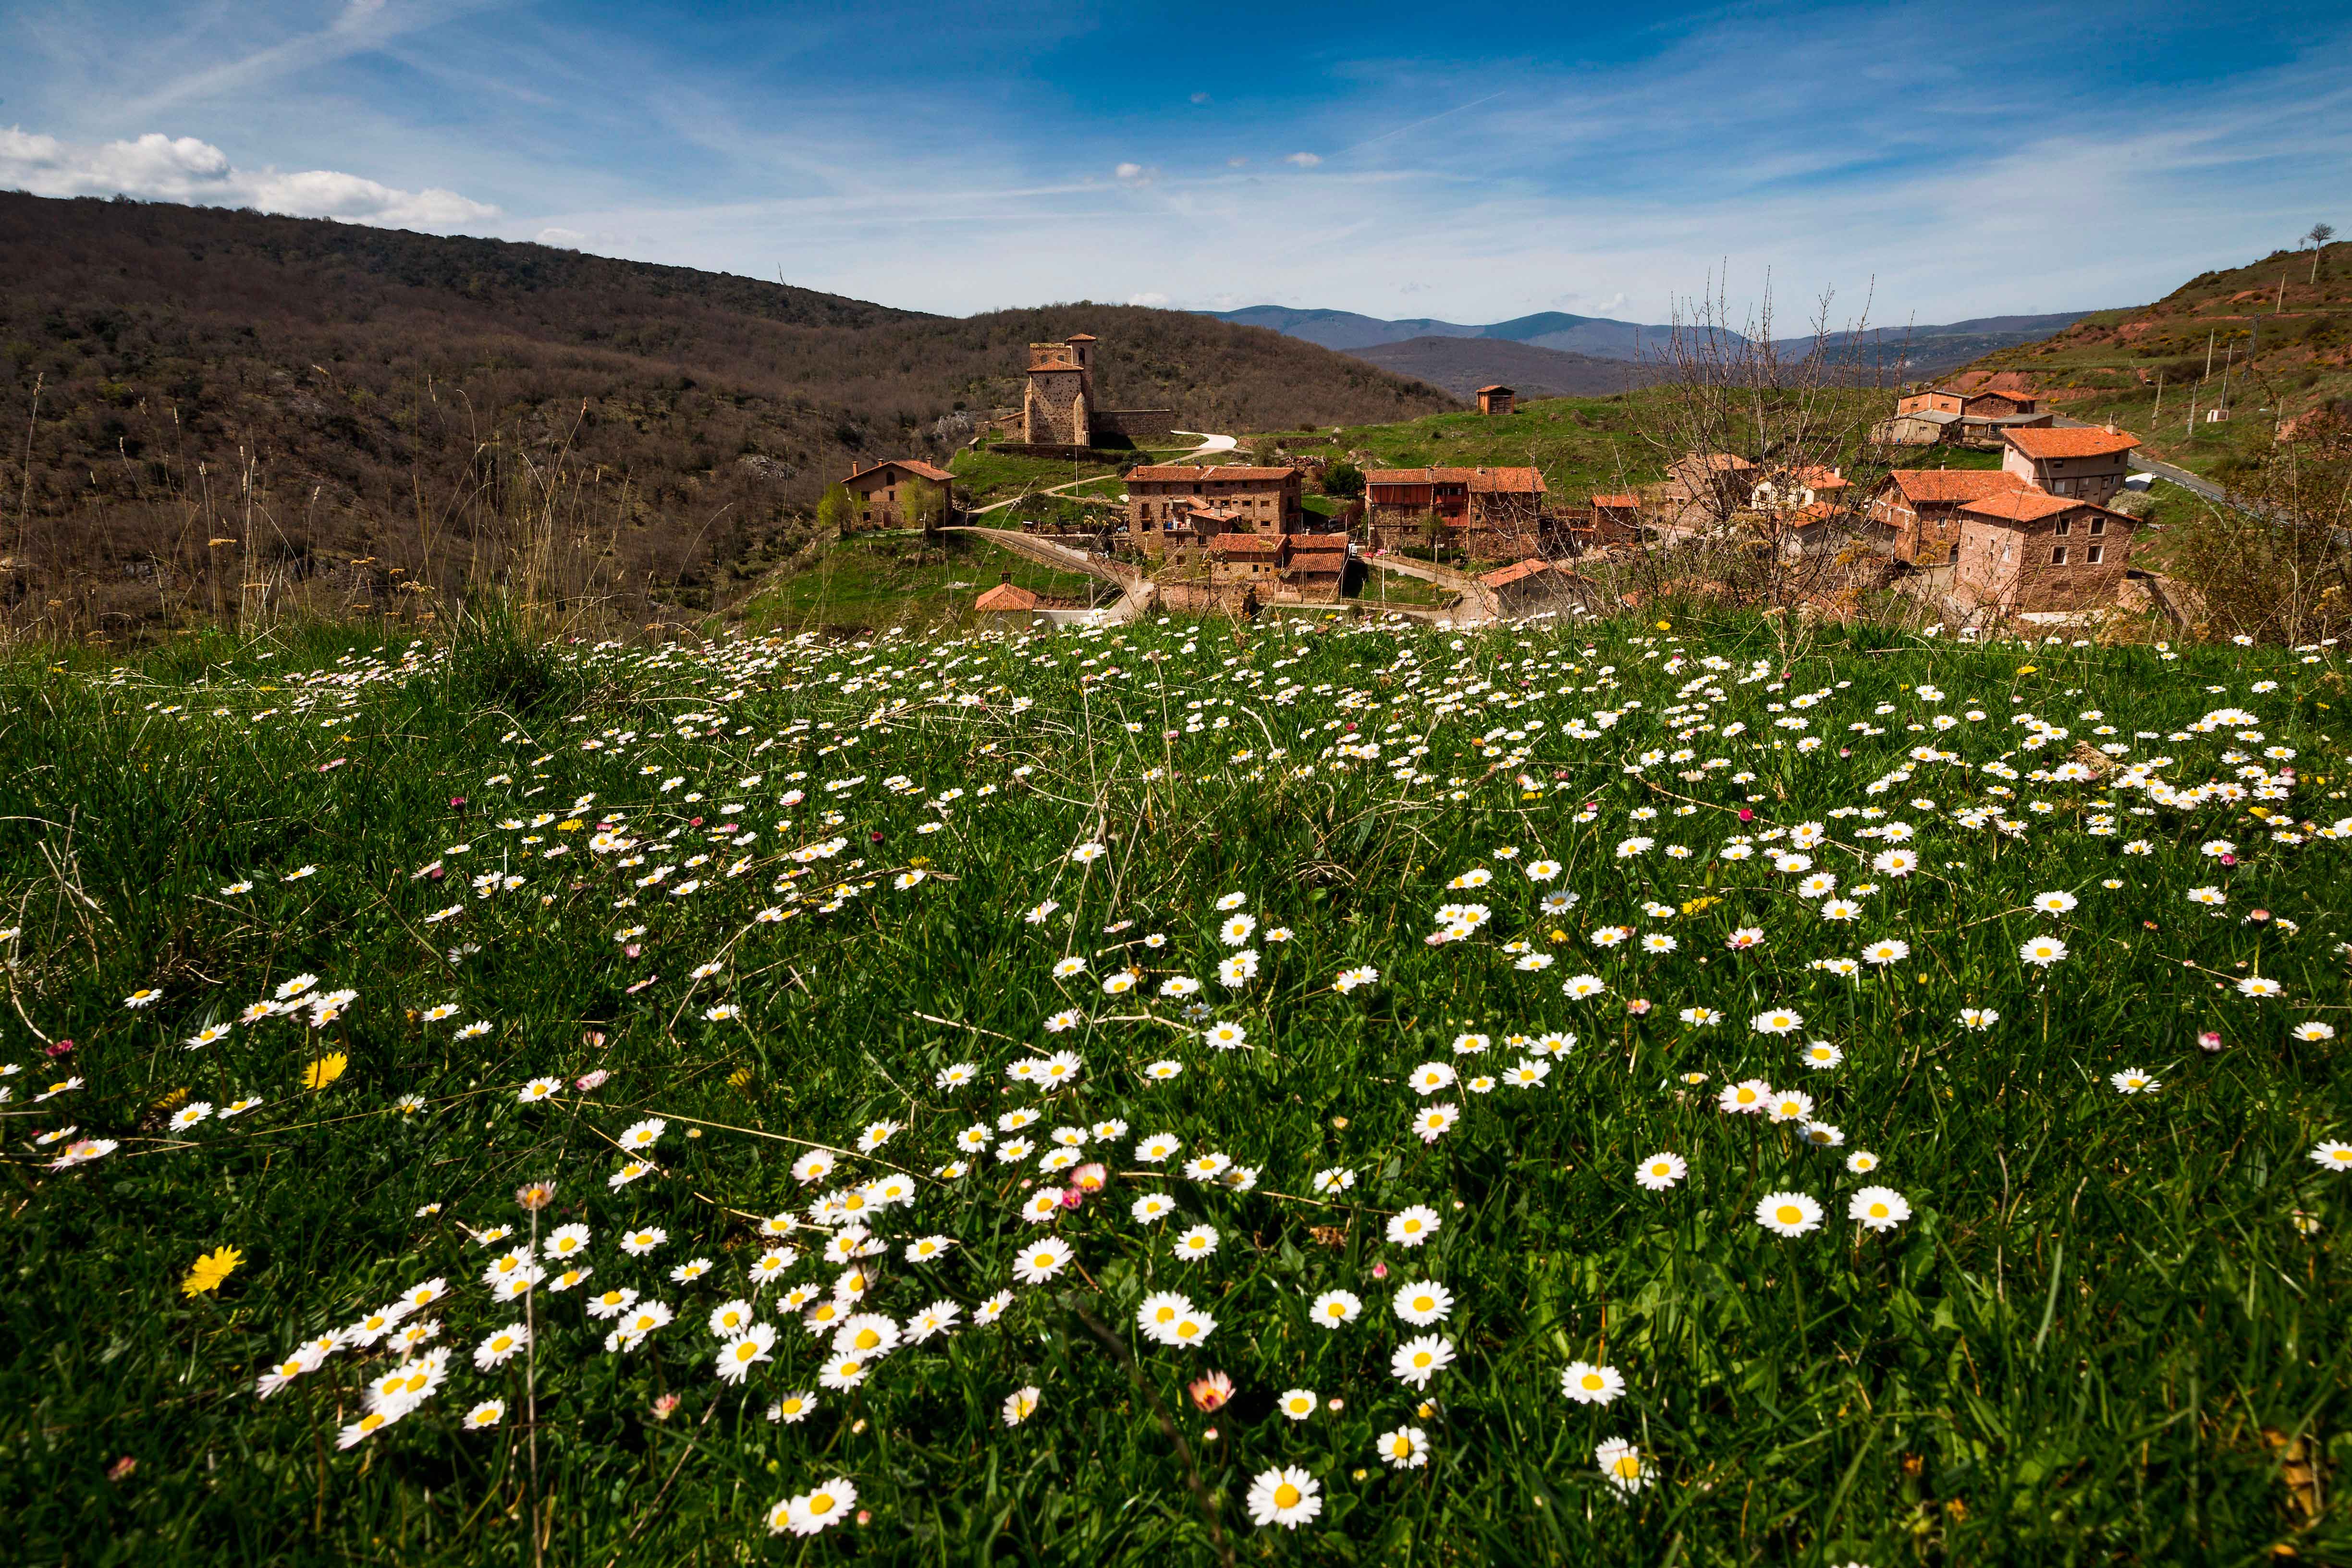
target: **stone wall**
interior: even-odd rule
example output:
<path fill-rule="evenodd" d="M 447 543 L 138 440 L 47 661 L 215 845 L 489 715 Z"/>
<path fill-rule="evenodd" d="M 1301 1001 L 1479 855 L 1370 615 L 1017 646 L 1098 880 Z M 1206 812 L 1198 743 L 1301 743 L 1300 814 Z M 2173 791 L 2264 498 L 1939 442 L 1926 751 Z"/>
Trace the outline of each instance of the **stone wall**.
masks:
<path fill-rule="evenodd" d="M 1093 411 L 1090 421 L 1095 439 L 1100 440 L 1107 436 L 1124 437 L 1130 444 L 1167 437 L 1171 432 L 1175 413 L 1170 409 L 1105 410 Z"/>

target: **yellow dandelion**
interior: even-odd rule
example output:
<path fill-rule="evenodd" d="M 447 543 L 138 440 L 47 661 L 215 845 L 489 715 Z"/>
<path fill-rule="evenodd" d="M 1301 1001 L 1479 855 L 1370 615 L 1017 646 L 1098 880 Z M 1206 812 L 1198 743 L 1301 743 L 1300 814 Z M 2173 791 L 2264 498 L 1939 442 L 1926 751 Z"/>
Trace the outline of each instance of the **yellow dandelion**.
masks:
<path fill-rule="evenodd" d="M 314 1090 L 322 1089 L 337 1080 L 348 1068 L 348 1056 L 341 1052 L 333 1052 L 309 1064 L 303 1071 L 304 1088 Z"/>
<path fill-rule="evenodd" d="M 181 1288 L 184 1295 L 193 1296 L 216 1289 L 241 1264 L 242 1253 L 233 1247 L 222 1247 L 197 1258 L 184 1279 Z"/>

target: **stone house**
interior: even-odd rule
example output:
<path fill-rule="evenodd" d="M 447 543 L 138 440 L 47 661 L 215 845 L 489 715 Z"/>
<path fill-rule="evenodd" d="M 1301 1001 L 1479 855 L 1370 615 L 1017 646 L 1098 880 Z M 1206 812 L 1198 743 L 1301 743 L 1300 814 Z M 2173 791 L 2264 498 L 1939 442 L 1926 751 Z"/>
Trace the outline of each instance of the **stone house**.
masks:
<path fill-rule="evenodd" d="M 1899 399 L 1897 416 L 1929 411 L 1980 418 L 2035 414 L 2039 400 L 2032 394 L 1989 389 L 1968 391 L 1950 388 L 1932 388 Z"/>
<path fill-rule="evenodd" d="M 1991 607 L 2006 613 L 2078 611 L 2114 602 L 2126 575 L 2135 520 L 2088 500 L 2026 488 L 1994 493 L 1958 507 L 1959 538 L 1951 592 L 1963 607 Z"/>
<path fill-rule="evenodd" d="M 2004 469 L 2053 496 L 2077 498 L 2102 507 L 2118 492 L 2126 475 L 2128 454 L 2139 445 L 2137 437 L 2109 427 L 2010 428 L 2002 431 Z"/>
<path fill-rule="evenodd" d="M 2029 488 L 2026 481 L 2006 469 L 1895 469 L 1886 474 L 1865 505 L 1869 519 L 1885 531 L 1894 558 L 1915 566 L 1943 565 L 1954 560 L 1960 535 L 1959 508 L 1998 494 Z"/>
<path fill-rule="evenodd" d="M 1286 555 L 1285 535 L 1265 536 L 1249 532 L 1235 532 L 1213 537 L 1207 544 L 1211 584 L 1214 586 L 1262 584 L 1269 585 L 1278 579 Z"/>
<path fill-rule="evenodd" d="M 1169 434 L 1174 416 L 1169 409 L 1111 410 L 1100 406 L 1095 386 L 1095 358 L 1097 341 L 1092 334 L 1078 333 L 1060 342 L 1029 343 L 1024 391 L 1018 428 L 1020 443 L 1035 447 L 1088 448 L 1099 442 L 1130 442 Z"/>
<path fill-rule="evenodd" d="M 1304 528 L 1303 476 L 1291 467 L 1240 467 L 1141 466 L 1125 475 L 1129 500 L 1128 529 L 1129 542 L 1151 555 L 1165 552 L 1181 533 L 1184 543 L 1198 542 L 1214 535 L 1238 530 L 1270 535 L 1289 533 Z"/>
<path fill-rule="evenodd" d="M 1433 513 L 1440 521 L 1446 541 L 1472 556 L 1509 559 L 1535 552 L 1545 515 L 1547 487 L 1539 470 L 1533 468 L 1428 468 L 1410 469 L 1372 469 L 1366 472 L 1365 507 L 1373 542 L 1383 548 L 1409 548 L 1422 541 L 1425 520 Z"/>
<path fill-rule="evenodd" d="M 1280 574 L 1284 587 L 1302 599 L 1313 602 L 1337 602 L 1342 591 L 1349 556 L 1348 536 L 1340 533 L 1296 533 L 1286 537 L 1289 556 Z"/>
<path fill-rule="evenodd" d="M 1599 597 L 1598 585 L 1563 564 L 1531 557 L 1479 576 L 1477 580 L 1491 595 L 1499 613 L 1507 616 L 1521 616 L 1546 611 L 1570 613 L 1580 608 L 1590 613 Z"/>
<path fill-rule="evenodd" d="M 1507 416 L 1515 410 L 1516 390 L 1501 384 L 1490 384 L 1477 389 L 1475 395 L 1481 414 L 1486 416 Z"/>
<path fill-rule="evenodd" d="M 941 495 L 945 504 L 940 521 L 953 521 L 953 475 L 924 461 L 891 458 L 866 466 L 855 465 L 843 482 L 856 505 L 857 525 L 862 528 L 892 528 L 903 526 L 903 509 L 910 481 L 935 488 Z"/>

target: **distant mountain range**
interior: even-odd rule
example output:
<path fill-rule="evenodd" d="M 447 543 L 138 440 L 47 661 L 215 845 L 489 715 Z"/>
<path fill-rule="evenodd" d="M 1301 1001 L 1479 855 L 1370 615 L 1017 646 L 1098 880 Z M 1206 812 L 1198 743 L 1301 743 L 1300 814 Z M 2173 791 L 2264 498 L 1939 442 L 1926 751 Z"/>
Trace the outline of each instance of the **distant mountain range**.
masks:
<path fill-rule="evenodd" d="M 1340 352 L 1395 374 L 1425 382 L 1468 402 L 1480 386 L 1497 383 L 1509 385 L 1522 396 L 1602 396 L 1654 383 L 1668 375 L 1668 366 L 1657 359 L 1643 362 L 1549 349 L 1507 340 L 1425 336 Z"/>
<path fill-rule="evenodd" d="M 1423 319 L 1384 320 L 1346 311 L 1261 306 L 1206 314 L 1232 323 L 1269 328 L 1434 384 L 1465 397 L 1477 385 L 1501 381 L 1527 393 L 1588 396 L 1659 379 L 1657 371 L 1628 374 L 1632 365 L 1654 366 L 1669 358 L 1674 327 L 1550 311 L 1479 326 Z M 2047 339 L 2093 312 L 1986 317 L 1948 324 L 1885 327 L 1830 334 L 1829 346 L 1841 360 L 1869 362 L 1889 383 L 1931 378 L 1999 350 Z M 1811 334 L 1775 342 L 1783 355 L 1809 353 L 1814 345 Z M 1609 370 L 1610 361 L 1628 369 Z"/>

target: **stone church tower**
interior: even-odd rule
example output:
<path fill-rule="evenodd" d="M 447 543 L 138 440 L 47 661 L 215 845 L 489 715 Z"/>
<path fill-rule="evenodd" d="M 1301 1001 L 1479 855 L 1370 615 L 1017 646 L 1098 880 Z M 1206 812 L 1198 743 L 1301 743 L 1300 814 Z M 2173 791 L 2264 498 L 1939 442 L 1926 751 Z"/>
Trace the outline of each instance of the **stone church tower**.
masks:
<path fill-rule="evenodd" d="M 1092 416 L 1095 405 L 1092 359 L 1097 339 L 1082 332 L 1061 342 L 1030 343 L 1023 415 L 1023 442 L 1031 444 L 1086 447 L 1092 445 Z"/>

